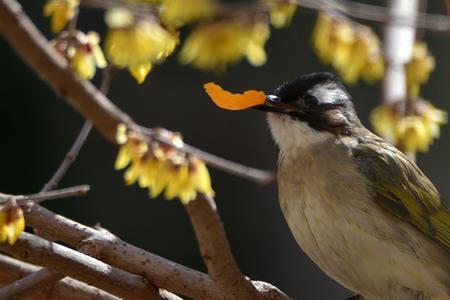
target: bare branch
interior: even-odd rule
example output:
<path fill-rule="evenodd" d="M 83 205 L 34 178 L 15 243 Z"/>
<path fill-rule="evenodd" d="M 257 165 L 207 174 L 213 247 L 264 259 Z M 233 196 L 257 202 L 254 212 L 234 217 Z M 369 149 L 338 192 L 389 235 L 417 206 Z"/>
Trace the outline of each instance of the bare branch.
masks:
<path fill-rule="evenodd" d="M 125 299 L 160 299 L 157 290 L 143 278 L 110 266 L 98 260 L 61 245 L 47 241 L 43 239 L 28 233 L 22 233 L 20 237 L 13 246 L 6 244 L 0 244 L 0 250 L 13 256 L 37 264 L 42 265 L 57 273 L 66 274 L 71 277 L 80 280 L 114 294 Z"/>
<path fill-rule="evenodd" d="M 251 283 L 241 273 L 231 252 L 224 229 L 216 210 L 216 206 L 213 199 L 201 195 L 195 200 L 186 205 L 186 209 L 193 225 L 202 255 L 204 261 L 208 269 L 208 273 L 225 294 L 228 292 L 233 299 L 257 299 L 258 292 Z"/>
<path fill-rule="evenodd" d="M 228 297 L 230 291 L 224 292 L 218 288 L 208 275 L 176 263 L 124 242 L 114 235 L 103 230 L 97 230 L 83 225 L 56 214 L 38 205 L 29 203 L 25 211 L 28 225 L 45 233 L 53 238 L 67 243 L 75 247 L 94 247 L 99 259 L 111 265 L 126 271 L 141 275 L 157 286 L 172 292 L 195 299 L 212 300 L 222 300 Z M 263 299 L 290 299 L 280 291 L 269 284 L 256 281 L 252 284 L 261 292 Z"/>
<path fill-rule="evenodd" d="M 65 278 L 54 285 L 51 289 L 47 288 L 43 288 L 39 291 L 32 294 L 28 294 L 26 298 L 16 294 L 14 299 L 41 300 L 41 299 L 54 300 L 58 300 L 62 299 L 69 300 L 90 300 L 94 299 L 99 300 L 120 300 L 117 297 L 79 281 L 69 278 Z M 40 267 L 11 258 L 4 255 L 0 255 L 0 287 L 14 282 L 19 283 L 21 277 L 27 276 L 27 278 L 41 269 Z M 4 300 L 9 298 L 0 298 Z"/>
<path fill-rule="evenodd" d="M 229 294 L 234 299 L 272 299 L 287 300 L 291 298 L 269 284 L 262 282 L 253 282 L 249 279 L 243 276 L 234 258 L 227 239 L 225 231 L 216 208 L 214 200 L 203 195 L 199 195 L 197 199 L 186 205 L 186 209 L 192 222 L 202 255 L 204 261 L 208 269 L 208 273 L 216 284 L 223 290 L 224 294 Z"/>
<path fill-rule="evenodd" d="M 30 203 L 24 210 L 28 225 L 45 233 L 53 238 L 67 243 L 77 248 L 83 240 L 85 244 L 90 242 L 94 247 L 98 247 L 98 257 L 104 261 L 114 266 L 133 273 L 143 275 L 155 285 L 176 293 L 196 299 L 222 299 L 221 293 L 215 286 L 211 279 L 205 274 L 175 263 L 166 259 L 124 242 L 110 233 L 94 229 L 75 222 L 64 217 L 56 214 L 40 206 Z"/>
<path fill-rule="evenodd" d="M 91 188 L 87 185 L 78 186 L 57 190 L 26 195 L 12 195 L 8 194 L 0 193 L 0 204 L 4 203 L 12 199 L 14 199 L 18 205 L 22 206 L 26 204 L 30 201 L 37 203 L 48 200 L 52 200 L 71 197 L 76 197 L 85 195 Z"/>
<path fill-rule="evenodd" d="M 41 269 L 22 278 L 14 282 L 7 286 L 0 289 L 0 300 L 15 299 L 27 293 L 27 297 L 35 290 L 41 290 L 45 288 L 49 285 L 65 277 L 64 275 L 55 274 L 46 269 Z"/>

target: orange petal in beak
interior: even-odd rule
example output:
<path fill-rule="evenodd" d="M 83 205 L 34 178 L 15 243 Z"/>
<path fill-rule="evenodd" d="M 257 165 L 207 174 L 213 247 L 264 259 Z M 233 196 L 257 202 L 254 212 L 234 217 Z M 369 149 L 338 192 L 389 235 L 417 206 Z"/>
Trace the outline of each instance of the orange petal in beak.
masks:
<path fill-rule="evenodd" d="M 211 82 L 204 85 L 205 91 L 211 98 L 216 105 L 221 108 L 229 110 L 241 110 L 249 108 L 255 106 L 264 104 L 266 97 L 265 93 L 261 91 L 251 90 L 246 91 L 242 94 L 234 94 L 223 89 L 218 85 Z"/>

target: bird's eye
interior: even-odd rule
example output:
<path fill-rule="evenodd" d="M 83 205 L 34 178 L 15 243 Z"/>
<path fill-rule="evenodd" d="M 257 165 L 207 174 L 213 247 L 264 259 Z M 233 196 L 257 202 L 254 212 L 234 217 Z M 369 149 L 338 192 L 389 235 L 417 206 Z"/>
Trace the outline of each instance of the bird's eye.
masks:
<path fill-rule="evenodd" d="M 305 106 L 310 107 L 310 108 L 318 106 L 319 102 L 317 98 L 315 96 L 307 94 L 308 95 L 304 95 L 303 100 Z"/>

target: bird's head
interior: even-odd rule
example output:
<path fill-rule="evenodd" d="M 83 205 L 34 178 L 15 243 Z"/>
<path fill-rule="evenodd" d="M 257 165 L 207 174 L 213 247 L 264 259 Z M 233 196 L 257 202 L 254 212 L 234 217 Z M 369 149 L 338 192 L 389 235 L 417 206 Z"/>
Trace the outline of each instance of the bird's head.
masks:
<path fill-rule="evenodd" d="M 265 104 L 255 107 L 260 110 L 268 112 L 268 120 L 274 137 L 280 147 L 299 146 L 304 146 L 339 137 L 355 135 L 362 126 L 354 110 L 350 95 L 336 76 L 332 73 L 321 72 L 303 75 L 278 87 L 273 94 L 267 96 Z"/>

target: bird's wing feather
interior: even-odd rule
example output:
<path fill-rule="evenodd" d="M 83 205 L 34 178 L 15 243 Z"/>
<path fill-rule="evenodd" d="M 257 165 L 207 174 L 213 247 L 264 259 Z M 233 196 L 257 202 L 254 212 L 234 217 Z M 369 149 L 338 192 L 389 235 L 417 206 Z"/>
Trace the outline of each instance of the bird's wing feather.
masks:
<path fill-rule="evenodd" d="M 417 166 L 397 149 L 380 139 L 370 142 L 364 142 L 355 147 L 353 151 L 353 158 L 362 172 L 369 178 L 372 183 L 375 194 L 375 201 L 388 212 L 408 222 L 425 234 L 430 237 L 450 251 L 450 211 L 445 202 L 439 195 L 435 187 Z"/>

